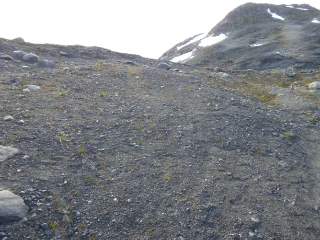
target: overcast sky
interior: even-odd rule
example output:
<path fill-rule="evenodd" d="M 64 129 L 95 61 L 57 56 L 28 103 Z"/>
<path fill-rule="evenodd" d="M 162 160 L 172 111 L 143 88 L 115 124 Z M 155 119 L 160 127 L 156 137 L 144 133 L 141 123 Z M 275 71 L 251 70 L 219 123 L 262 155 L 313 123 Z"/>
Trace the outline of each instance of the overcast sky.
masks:
<path fill-rule="evenodd" d="M 1 12 L 0 16 L 1 24 L 0 37 L 11 39 L 21 36 L 25 41 L 36 43 L 76 44 L 103 47 L 115 51 L 136 54 L 151 58 L 158 58 L 168 49 L 187 38 L 199 33 L 205 33 L 209 31 L 232 10 L 242 4 L 249 2 L 280 4 L 299 4 L 306 3 L 320 10 L 320 0 L 300 0 L 283 1 L 279 0 L 247 1 L 234 1 L 194 0 L 92 0 L 57 0 L 53 1 L 37 0 L 3 0 L 1 4 Z"/>

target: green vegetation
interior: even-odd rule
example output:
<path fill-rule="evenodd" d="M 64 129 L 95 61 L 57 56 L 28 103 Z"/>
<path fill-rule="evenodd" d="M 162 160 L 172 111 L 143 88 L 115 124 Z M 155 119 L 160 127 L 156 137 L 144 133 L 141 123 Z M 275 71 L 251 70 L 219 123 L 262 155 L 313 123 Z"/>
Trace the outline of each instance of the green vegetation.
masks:
<path fill-rule="evenodd" d="M 288 139 L 294 137 L 294 133 L 293 135 L 292 131 L 285 131 L 287 132 L 283 132 L 283 135 L 285 139 Z"/>
<path fill-rule="evenodd" d="M 81 148 L 80 146 L 77 150 L 77 153 L 81 155 L 85 153 L 86 152 L 86 148 L 85 148 L 81 146 Z"/>

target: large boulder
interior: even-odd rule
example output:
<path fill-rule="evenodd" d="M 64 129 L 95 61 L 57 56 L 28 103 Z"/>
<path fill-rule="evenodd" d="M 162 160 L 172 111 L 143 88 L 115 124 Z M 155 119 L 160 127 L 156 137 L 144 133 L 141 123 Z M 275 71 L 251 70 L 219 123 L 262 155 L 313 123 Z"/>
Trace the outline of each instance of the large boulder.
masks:
<path fill-rule="evenodd" d="M 39 67 L 44 68 L 56 68 L 56 65 L 52 62 L 48 60 L 40 60 L 38 64 Z"/>
<path fill-rule="evenodd" d="M 19 153 L 19 150 L 15 148 L 3 146 L 0 145 L 0 162 L 4 161 L 18 153 Z"/>
<path fill-rule="evenodd" d="M 22 60 L 27 61 L 25 62 L 35 63 L 39 61 L 39 56 L 36 55 L 32 53 L 31 53 L 24 55 L 22 58 Z"/>
<path fill-rule="evenodd" d="M 2 190 L 4 191 L 0 191 L 0 223 L 5 223 L 13 221 L 18 221 L 23 219 L 27 213 L 29 209 L 24 203 L 23 199 L 20 197 L 7 190 Z"/>
<path fill-rule="evenodd" d="M 22 59 L 26 54 L 26 53 L 20 50 L 15 50 L 17 51 L 14 51 L 10 54 L 14 57 L 13 58 L 17 59 L 22 60 Z"/>
<path fill-rule="evenodd" d="M 158 68 L 168 70 L 172 67 L 170 65 L 164 62 L 160 62 L 158 65 Z"/>
<path fill-rule="evenodd" d="M 311 88 L 320 89 L 320 81 L 314 81 L 316 82 L 311 82 L 313 83 L 309 84 L 309 88 Z"/>

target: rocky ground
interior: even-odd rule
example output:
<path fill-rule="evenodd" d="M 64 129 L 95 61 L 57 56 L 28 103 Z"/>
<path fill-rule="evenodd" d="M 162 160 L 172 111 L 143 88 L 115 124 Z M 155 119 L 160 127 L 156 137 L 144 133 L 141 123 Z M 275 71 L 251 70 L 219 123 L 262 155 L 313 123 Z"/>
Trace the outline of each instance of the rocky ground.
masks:
<path fill-rule="evenodd" d="M 306 86 L 320 76 L 318 71 L 300 71 L 290 77 L 281 71 L 265 72 L 197 68 L 186 65 L 175 64 L 168 70 L 158 67 L 156 60 L 146 59 L 137 56 L 115 53 L 103 49 L 72 46 L 33 45 L 18 41 L 3 41 L 0 45 L 1 51 L 12 57 L 13 50 L 21 50 L 41 57 L 33 62 L 2 57 L 0 81 L 0 145 L 16 149 L 20 152 L 0 163 L 0 190 L 8 190 L 22 198 L 29 209 L 22 221 L 2 222 L 0 226 L 0 239 L 237 239 L 320 239 L 319 119 L 320 115 L 318 90 L 311 90 Z M 41 59 L 50 61 L 50 67 L 39 64 Z"/>

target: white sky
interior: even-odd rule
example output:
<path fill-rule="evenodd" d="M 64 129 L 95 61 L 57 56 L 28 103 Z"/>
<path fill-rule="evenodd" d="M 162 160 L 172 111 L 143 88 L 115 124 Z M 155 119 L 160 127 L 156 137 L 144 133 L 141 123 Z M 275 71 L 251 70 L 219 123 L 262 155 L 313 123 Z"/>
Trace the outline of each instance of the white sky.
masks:
<path fill-rule="evenodd" d="M 53 1 L 37 0 L 2 0 L 1 5 L 0 22 L 1 20 L 0 37 L 11 39 L 21 36 L 25 41 L 36 43 L 77 44 L 88 46 L 97 46 L 120 52 L 130 53 L 152 58 L 158 58 L 167 50 L 185 39 L 199 33 L 206 33 L 210 30 L 232 10 L 242 4 L 249 2 L 280 4 L 299 4 L 306 3 L 320 10 L 320 0 L 295 0 L 283 1 L 279 0 L 237 1 L 191 0 L 91 0 L 57 0 Z"/>

